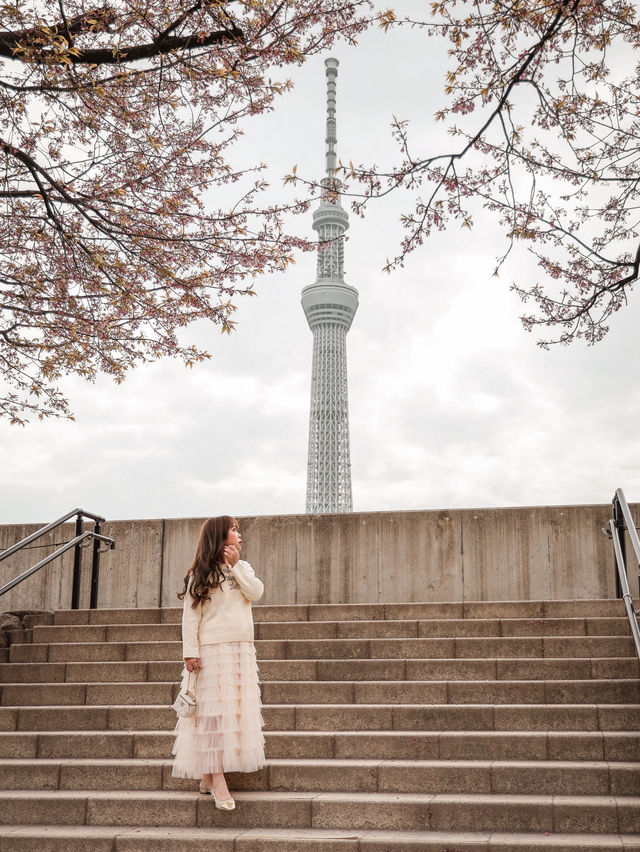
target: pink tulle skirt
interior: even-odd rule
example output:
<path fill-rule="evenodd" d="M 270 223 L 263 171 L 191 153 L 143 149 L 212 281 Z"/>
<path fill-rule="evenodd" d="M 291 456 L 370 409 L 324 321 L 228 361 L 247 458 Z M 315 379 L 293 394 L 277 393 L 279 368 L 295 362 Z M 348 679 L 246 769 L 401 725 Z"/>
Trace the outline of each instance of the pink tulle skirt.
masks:
<path fill-rule="evenodd" d="M 197 717 L 179 718 L 175 729 L 176 737 L 172 752 L 175 757 L 172 773 L 175 777 L 200 779 L 204 774 L 224 772 L 252 772 L 262 768 L 265 764 L 263 726 L 256 656 L 253 642 L 224 643 L 202 646 L 200 650 L 203 668 L 199 673 L 196 687 Z M 183 686 L 185 688 L 188 674 L 185 667 L 183 671 Z M 191 688 L 195 681 L 191 675 Z"/>

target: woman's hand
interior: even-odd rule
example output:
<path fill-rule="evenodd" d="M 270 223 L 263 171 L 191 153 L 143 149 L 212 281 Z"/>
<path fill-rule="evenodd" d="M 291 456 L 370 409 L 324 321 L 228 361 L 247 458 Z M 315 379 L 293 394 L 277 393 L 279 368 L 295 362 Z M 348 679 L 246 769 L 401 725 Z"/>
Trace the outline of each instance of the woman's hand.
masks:
<path fill-rule="evenodd" d="M 203 668 L 200 658 L 185 658 L 184 662 L 186 667 L 189 672 L 196 672 Z"/>
<path fill-rule="evenodd" d="M 226 545 L 224 548 L 224 558 L 226 563 L 232 566 L 235 566 L 239 560 L 239 556 L 240 556 L 238 548 L 234 545 Z"/>

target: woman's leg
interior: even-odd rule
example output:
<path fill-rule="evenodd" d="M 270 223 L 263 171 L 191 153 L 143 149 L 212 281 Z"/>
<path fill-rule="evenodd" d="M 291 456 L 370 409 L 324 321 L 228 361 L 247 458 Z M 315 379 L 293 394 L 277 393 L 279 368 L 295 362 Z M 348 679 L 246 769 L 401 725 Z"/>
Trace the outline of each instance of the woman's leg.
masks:
<path fill-rule="evenodd" d="M 231 798 L 224 773 L 216 773 L 214 774 L 205 774 L 202 778 L 202 785 L 203 789 L 211 790 L 213 794 L 218 801 L 225 801 Z"/>

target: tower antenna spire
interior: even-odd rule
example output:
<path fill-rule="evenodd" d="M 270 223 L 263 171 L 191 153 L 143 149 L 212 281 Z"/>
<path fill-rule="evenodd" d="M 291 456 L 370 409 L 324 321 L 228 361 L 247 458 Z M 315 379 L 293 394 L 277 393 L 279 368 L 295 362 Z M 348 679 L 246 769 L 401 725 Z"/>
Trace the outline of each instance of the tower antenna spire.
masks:
<path fill-rule="evenodd" d="M 339 63 L 337 59 L 333 58 L 325 59 L 327 94 L 326 137 L 326 173 L 327 179 L 332 185 L 335 180 L 335 173 L 337 166 L 337 156 L 336 152 L 337 138 L 336 115 L 336 85 Z"/>
<path fill-rule="evenodd" d="M 326 175 L 322 182 L 323 191 L 319 206 L 313 214 L 313 227 L 317 231 L 319 243 L 316 281 L 302 290 L 302 305 L 313 336 L 313 354 L 309 435 L 306 512 L 313 513 L 352 512 L 352 497 L 348 407 L 346 336 L 358 307 L 358 291 L 344 281 L 344 235 L 349 226 L 348 215 L 341 205 L 337 177 L 336 84 L 339 64 L 337 59 L 325 59 L 327 94 L 326 141 Z"/>

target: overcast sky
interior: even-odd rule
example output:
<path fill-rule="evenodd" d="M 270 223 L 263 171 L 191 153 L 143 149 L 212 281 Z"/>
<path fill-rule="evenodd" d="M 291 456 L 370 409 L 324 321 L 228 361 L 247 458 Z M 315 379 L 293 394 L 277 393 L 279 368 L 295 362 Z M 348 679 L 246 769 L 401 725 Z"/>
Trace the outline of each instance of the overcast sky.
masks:
<path fill-rule="evenodd" d="M 535 266 L 525 252 L 514 253 L 498 279 L 491 275 L 504 243 L 494 219 L 479 216 L 472 232 L 455 228 L 432 239 L 391 277 L 380 270 L 399 242 L 402 199 L 393 197 L 374 205 L 364 220 L 352 216 L 345 262 L 348 282 L 360 290 L 360 306 L 348 338 L 350 413 L 354 511 L 609 502 L 615 488 L 622 485 L 631 501 L 640 500 L 640 455 L 636 433 L 640 419 L 640 393 L 636 377 L 638 298 L 615 318 L 609 336 L 595 348 L 580 345 L 543 352 L 519 324 L 520 304 L 508 285 L 535 280 Z M 169 361 L 135 369 L 121 387 L 104 378 L 92 385 L 71 378 L 63 384 L 78 420 L 34 422 L 24 428 L 0 425 L 0 523 L 46 522 L 78 505 L 110 519 L 304 513 L 312 338 L 300 305 L 300 290 L 315 279 L 315 256 L 306 253 L 287 273 L 258 280 L 258 297 L 239 302 L 237 330 L 229 337 L 201 324 L 192 335 L 212 351 L 212 360 L 191 370 Z M 345 160 L 392 163 L 395 151 L 388 132 L 392 114 L 410 120 L 414 137 L 426 151 L 444 143 L 435 133 L 433 114 L 442 103 L 446 45 L 415 32 L 365 34 L 357 47 L 340 47 L 331 52 L 340 59 L 337 94 L 338 154 Z M 242 161 L 268 161 L 273 194 L 284 198 L 282 178 L 297 163 L 298 173 L 317 178 L 323 170 L 325 106 L 324 57 L 316 57 L 292 75 L 297 88 L 281 100 L 274 114 L 251 120 L 237 155 Z M 307 236 L 313 236 L 310 212 L 297 226 Z"/>

